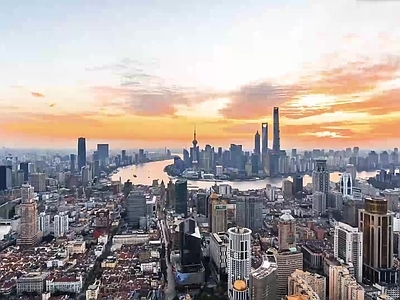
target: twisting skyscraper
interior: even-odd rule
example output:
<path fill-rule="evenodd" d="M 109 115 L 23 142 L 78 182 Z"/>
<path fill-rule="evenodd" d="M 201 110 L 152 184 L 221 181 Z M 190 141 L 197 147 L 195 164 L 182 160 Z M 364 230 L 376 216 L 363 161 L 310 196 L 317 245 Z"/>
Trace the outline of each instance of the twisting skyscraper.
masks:
<path fill-rule="evenodd" d="M 78 171 L 80 171 L 83 166 L 86 166 L 86 142 L 85 138 L 81 137 L 78 140 Z"/>
<path fill-rule="evenodd" d="M 279 154 L 280 152 L 280 136 L 279 117 L 279 109 L 278 107 L 274 107 L 273 112 L 273 134 L 274 132 L 273 139 L 273 150 L 275 154 Z"/>

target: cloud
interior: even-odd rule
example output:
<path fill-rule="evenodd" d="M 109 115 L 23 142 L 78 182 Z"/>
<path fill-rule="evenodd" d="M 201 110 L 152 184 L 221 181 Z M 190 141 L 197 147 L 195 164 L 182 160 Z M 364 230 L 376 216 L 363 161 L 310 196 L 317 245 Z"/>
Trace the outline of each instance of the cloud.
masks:
<path fill-rule="evenodd" d="M 231 101 L 227 107 L 221 110 L 221 114 L 230 119 L 256 119 L 271 115 L 271 109 L 276 106 L 279 106 L 290 100 L 294 97 L 296 97 L 301 94 L 302 90 L 301 86 L 283 86 L 272 84 L 268 82 L 261 82 L 263 83 L 252 84 L 243 86 L 239 90 L 229 93 Z"/>
<path fill-rule="evenodd" d="M 43 98 L 46 96 L 44 94 L 36 92 L 31 92 L 31 95 L 34 97 Z"/>

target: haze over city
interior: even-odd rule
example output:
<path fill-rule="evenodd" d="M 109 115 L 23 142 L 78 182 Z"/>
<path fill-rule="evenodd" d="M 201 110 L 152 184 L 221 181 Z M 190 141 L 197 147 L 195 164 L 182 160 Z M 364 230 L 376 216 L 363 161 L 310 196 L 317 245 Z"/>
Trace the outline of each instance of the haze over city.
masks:
<path fill-rule="evenodd" d="M 197 127 L 199 142 L 227 145 L 233 142 L 252 147 L 254 132 L 260 129 L 261 122 L 272 122 L 272 108 L 279 105 L 281 117 L 282 148 L 308 148 L 313 147 L 340 148 L 356 146 L 364 148 L 394 148 L 400 140 L 400 123 L 399 38 L 398 15 L 400 3 L 385 1 L 246 1 L 142 1 L 71 1 L 62 4 L 40 5 L 32 1 L 11 2 L 3 5 L 0 14 L 0 32 L 2 39 L 0 50 L 0 108 L 2 112 L 0 136 L 7 146 L 75 147 L 77 136 L 87 137 L 89 147 L 106 140 L 114 147 L 151 146 L 181 147 L 190 145 L 194 125 Z"/>

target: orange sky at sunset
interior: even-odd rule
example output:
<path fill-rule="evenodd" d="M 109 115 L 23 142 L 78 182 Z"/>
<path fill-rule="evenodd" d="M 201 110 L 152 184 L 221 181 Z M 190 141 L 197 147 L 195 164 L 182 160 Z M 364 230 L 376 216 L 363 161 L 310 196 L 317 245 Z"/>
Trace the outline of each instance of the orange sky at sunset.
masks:
<path fill-rule="evenodd" d="M 270 141 L 272 141 L 272 107 L 280 106 L 281 138 L 282 148 L 340 148 L 357 146 L 377 149 L 392 148 L 400 145 L 400 46 L 383 28 L 375 34 L 376 43 L 369 50 L 360 31 L 345 32 L 337 39 L 336 48 L 321 50 L 320 55 L 314 58 L 300 59 L 301 54 L 293 54 L 299 57 L 297 66 L 286 66 L 284 57 L 277 56 L 277 62 L 270 69 L 278 69 L 281 62 L 285 67 L 284 71 L 274 72 L 264 67 L 266 74 L 258 79 L 246 75 L 249 71 L 242 68 L 226 69 L 226 75 L 231 81 L 221 76 L 221 89 L 218 84 L 218 77 L 211 68 L 205 73 L 187 67 L 187 77 L 194 76 L 201 79 L 191 85 L 183 81 L 186 76 L 177 59 L 181 81 L 162 70 L 162 58 L 155 65 L 115 55 L 112 63 L 79 65 L 76 75 L 65 72 L 66 80 L 62 80 L 63 74 L 57 74 L 58 82 L 17 80 L 7 85 L 0 83 L 0 107 L 2 114 L 0 121 L 0 136 L 7 146 L 75 147 L 77 137 L 86 137 L 91 148 L 96 142 L 107 142 L 116 147 L 186 147 L 191 143 L 193 127 L 197 126 L 199 145 L 227 146 L 231 143 L 243 144 L 247 149 L 252 149 L 255 131 L 261 131 L 261 122 L 268 122 L 270 126 Z M 209 77 L 212 84 L 204 85 L 205 79 Z M 251 61 L 252 66 L 256 71 L 258 63 Z M 323 44 L 323 39 L 316 41 L 314 35 L 313 42 Z M 225 67 L 218 65 L 218 72 Z M 236 52 L 234 47 L 229 53 Z M 214 61 L 210 58 L 210 67 Z"/>

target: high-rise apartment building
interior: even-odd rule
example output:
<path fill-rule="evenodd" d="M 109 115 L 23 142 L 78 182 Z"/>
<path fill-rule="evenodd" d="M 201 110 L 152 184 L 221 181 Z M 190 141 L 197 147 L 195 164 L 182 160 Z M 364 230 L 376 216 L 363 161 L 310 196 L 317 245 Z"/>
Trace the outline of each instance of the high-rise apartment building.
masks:
<path fill-rule="evenodd" d="M 313 199 L 312 206 L 313 210 L 319 214 L 325 214 L 327 210 L 327 195 L 324 193 L 319 191 L 315 191 L 312 195 L 312 201 Z"/>
<path fill-rule="evenodd" d="M 33 197 L 34 197 L 34 191 L 33 187 L 28 184 L 24 184 L 21 188 L 20 221 L 19 237 L 17 240 L 17 245 L 24 247 L 27 247 L 35 245 L 40 237 L 38 227 L 38 215 L 37 204 Z"/>
<path fill-rule="evenodd" d="M 363 235 L 363 281 L 369 284 L 384 283 L 389 284 L 393 284 L 397 282 L 397 273 L 393 268 L 393 234 L 394 214 L 388 211 L 388 205 L 387 200 L 380 198 L 365 198 L 365 208 L 359 211 L 359 228 Z"/>
<path fill-rule="evenodd" d="M 60 212 L 60 213 L 54 216 L 54 236 L 57 237 L 63 237 L 67 232 L 68 234 L 69 226 L 69 222 L 68 215 L 64 212 Z"/>
<path fill-rule="evenodd" d="M 227 204 L 226 200 L 224 200 L 220 199 L 219 195 L 215 193 L 212 193 L 209 198 L 209 227 L 210 233 L 226 232 L 227 228 Z"/>
<path fill-rule="evenodd" d="M 262 199 L 260 198 L 248 196 L 238 196 L 236 200 L 236 225 L 243 227 L 248 228 L 254 232 L 257 232 L 261 230 L 263 226 L 263 214 L 262 216 L 263 204 Z"/>
<path fill-rule="evenodd" d="M 358 228 L 351 227 L 350 225 L 340 222 L 335 226 L 334 243 L 334 258 L 343 260 L 348 265 L 352 264 L 354 269 L 354 276 L 358 282 L 362 282 L 363 258 L 363 239 L 362 232 L 360 232 Z"/>
<path fill-rule="evenodd" d="M 79 139 L 78 137 L 78 170 L 80 171 L 83 166 L 86 166 L 86 159 L 87 155 L 86 150 L 86 140 L 84 137 L 80 137 Z"/>
<path fill-rule="evenodd" d="M 229 243 L 227 254 L 228 295 L 228 297 L 233 300 L 250 300 L 250 295 L 249 284 L 251 268 L 251 235 L 252 231 L 250 229 L 241 227 L 233 227 L 228 229 Z"/>
<path fill-rule="evenodd" d="M 326 300 L 326 278 L 318 274 L 302 271 L 304 270 L 296 270 L 289 276 L 288 283 L 288 295 L 303 294 L 310 295 L 313 299 Z"/>
<path fill-rule="evenodd" d="M 350 272 L 347 267 L 340 265 L 331 265 L 329 268 L 329 300 L 364 300 L 365 291 L 363 287 L 356 282 L 355 277 L 351 276 Z"/>
<path fill-rule="evenodd" d="M 183 180 L 177 180 L 175 183 L 175 195 L 176 199 L 175 204 L 175 212 L 178 214 L 182 214 L 187 217 L 188 209 L 188 196 L 187 181 Z"/>
<path fill-rule="evenodd" d="M 49 234 L 51 230 L 50 229 L 50 215 L 45 213 L 46 212 L 42 212 L 39 214 L 38 221 L 38 230 L 41 231 L 43 236 L 45 236 Z"/>
<path fill-rule="evenodd" d="M 278 247 L 280 251 L 283 251 L 288 250 L 291 248 L 296 247 L 296 225 L 294 217 L 290 214 L 290 211 L 285 211 L 283 215 L 279 218 L 278 225 Z"/>

